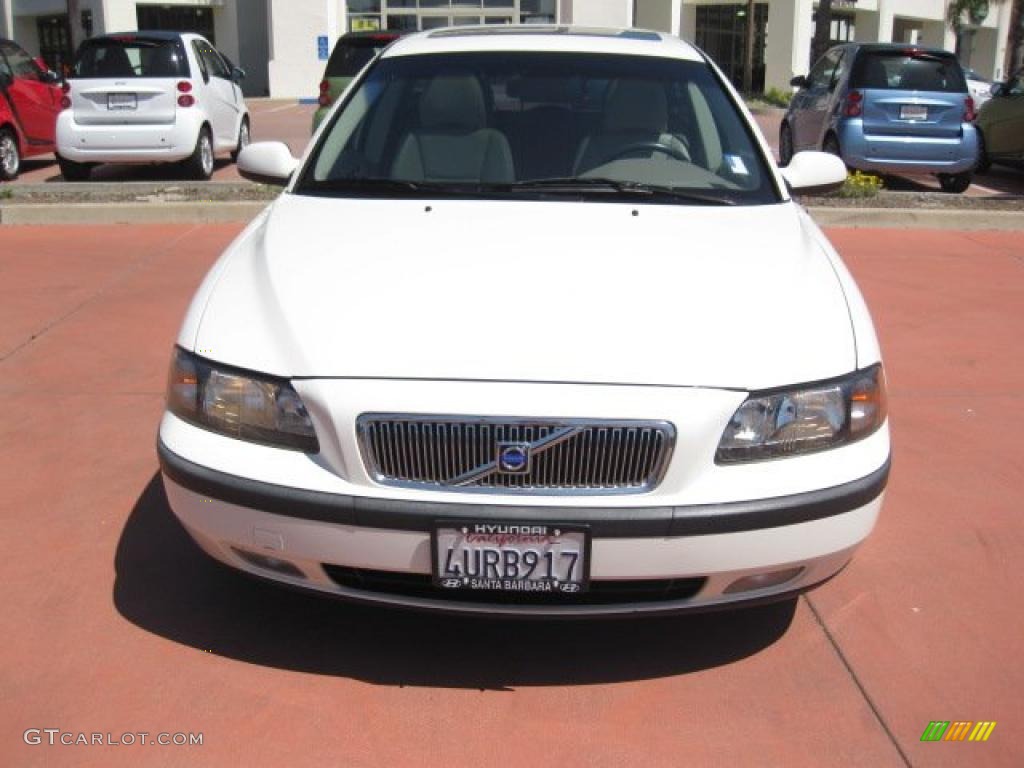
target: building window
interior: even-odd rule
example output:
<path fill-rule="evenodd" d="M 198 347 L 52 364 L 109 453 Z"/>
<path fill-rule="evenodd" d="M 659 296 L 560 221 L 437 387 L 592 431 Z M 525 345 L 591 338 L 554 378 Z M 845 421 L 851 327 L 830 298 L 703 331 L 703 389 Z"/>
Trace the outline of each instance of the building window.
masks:
<path fill-rule="evenodd" d="M 853 41 L 855 36 L 855 26 L 854 22 L 855 18 L 853 14 L 845 14 L 833 12 L 831 17 L 830 36 L 830 46 L 831 46 Z"/>
<path fill-rule="evenodd" d="M 720 68 L 737 88 L 742 87 L 745 40 L 747 32 L 746 4 L 734 5 L 698 6 L 696 10 L 696 27 L 695 42 Z M 753 89 L 757 92 L 764 89 L 766 29 L 768 13 L 768 3 L 761 3 L 755 6 L 755 42 L 753 62 Z"/>
<path fill-rule="evenodd" d="M 214 26 L 213 12 L 211 8 L 194 6 L 154 6 L 138 5 L 137 10 L 137 24 L 139 30 L 186 32 L 194 32 L 206 38 L 211 44 L 216 45 Z"/>
<path fill-rule="evenodd" d="M 555 23 L 557 19 L 557 0 L 348 0 L 347 31 L 363 31 L 380 29 L 411 31 L 461 25 L 526 23 Z"/>

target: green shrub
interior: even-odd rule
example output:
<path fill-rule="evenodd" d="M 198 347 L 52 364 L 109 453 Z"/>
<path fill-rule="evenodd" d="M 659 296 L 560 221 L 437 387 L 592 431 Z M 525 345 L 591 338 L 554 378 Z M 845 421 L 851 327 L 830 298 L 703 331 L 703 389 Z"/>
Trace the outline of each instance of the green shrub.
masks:
<path fill-rule="evenodd" d="M 792 98 L 792 92 L 782 90 L 772 87 L 765 92 L 762 97 L 764 101 L 771 105 L 784 108 L 788 107 Z"/>
<path fill-rule="evenodd" d="M 866 173 L 857 170 L 849 173 L 843 185 L 836 194 L 843 198 L 868 198 L 875 197 L 883 187 L 882 179 L 874 174 Z"/>

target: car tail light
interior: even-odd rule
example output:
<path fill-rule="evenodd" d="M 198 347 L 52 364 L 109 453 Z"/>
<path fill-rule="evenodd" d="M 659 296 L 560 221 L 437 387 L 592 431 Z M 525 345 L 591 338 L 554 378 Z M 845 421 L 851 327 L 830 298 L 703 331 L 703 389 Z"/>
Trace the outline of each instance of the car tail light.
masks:
<path fill-rule="evenodd" d="M 190 81 L 179 81 L 176 86 L 178 91 L 181 93 L 190 93 L 193 87 Z"/>
<path fill-rule="evenodd" d="M 62 110 L 70 109 L 72 105 L 71 99 L 66 95 L 62 97 L 60 104 Z"/>
<path fill-rule="evenodd" d="M 847 94 L 844 112 L 845 116 L 850 117 L 857 117 L 862 115 L 863 111 L 863 94 L 855 89 Z"/>
<path fill-rule="evenodd" d="M 66 94 L 70 92 L 71 88 L 70 83 L 65 80 L 61 85 L 61 88 L 62 92 Z"/>
<path fill-rule="evenodd" d="M 195 103 L 195 99 L 192 95 L 188 94 L 183 94 L 178 97 L 177 102 L 179 106 L 187 108 L 193 106 Z"/>
<path fill-rule="evenodd" d="M 977 116 L 974 100 L 970 95 L 965 98 L 965 109 L 963 118 L 965 122 L 973 122 Z"/>
<path fill-rule="evenodd" d="M 320 106 L 325 107 L 329 106 L 332 102 L 329 92 L 330 88 L 330 85 L 327 79 L 323 79 L 319 87 L 320 92 L 318 102 Z"/>

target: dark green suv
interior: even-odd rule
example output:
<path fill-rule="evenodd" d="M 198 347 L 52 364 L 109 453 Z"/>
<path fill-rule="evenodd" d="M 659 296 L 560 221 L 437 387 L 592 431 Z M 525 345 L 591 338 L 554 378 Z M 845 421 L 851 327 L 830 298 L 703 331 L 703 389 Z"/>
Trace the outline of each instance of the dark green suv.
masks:
<path fill-rule="evenodd" d="M 382 50 L 400 36 L 400 32 L 389 31 L 350 32 L 339 38 L 328 61 L 319 91 L 318 108 L 314 114 L 312 128 L 314 132 L 335 101 L 345 90 L 357 74 Z"/>

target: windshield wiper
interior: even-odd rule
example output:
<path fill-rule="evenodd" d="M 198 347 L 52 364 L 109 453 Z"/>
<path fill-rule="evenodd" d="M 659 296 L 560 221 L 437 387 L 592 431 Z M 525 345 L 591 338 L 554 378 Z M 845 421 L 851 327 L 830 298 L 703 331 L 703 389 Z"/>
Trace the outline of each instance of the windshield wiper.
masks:
<path fill-rule="evenodd" d="M 522 181 L 506 185 L 495 185 L 500 188 L 512 191 L 537 191 L 549 193 L 575 193 L 579 192 L 651 198 L 669 198 L 682 201 L 710 205 L 733 206 L 737 203 L 729 198 L 695 192 L 674 187 L 619 180 L 603 177 L 566 177 L 562 178 L 547 178 Z"/>
<path fill-rule="evenodd" d="M 325 192 L 350 192 L 411 193 L 415 195 L 452 194 L 459 195 L 476 194 L 484 190 L 477 184 L 454 184 L 434 182 L 425 182 L 373 177 L 359 177 L 347 178 L 344 177 L 314 181 L 302 190 L 314 193 Z"/>

